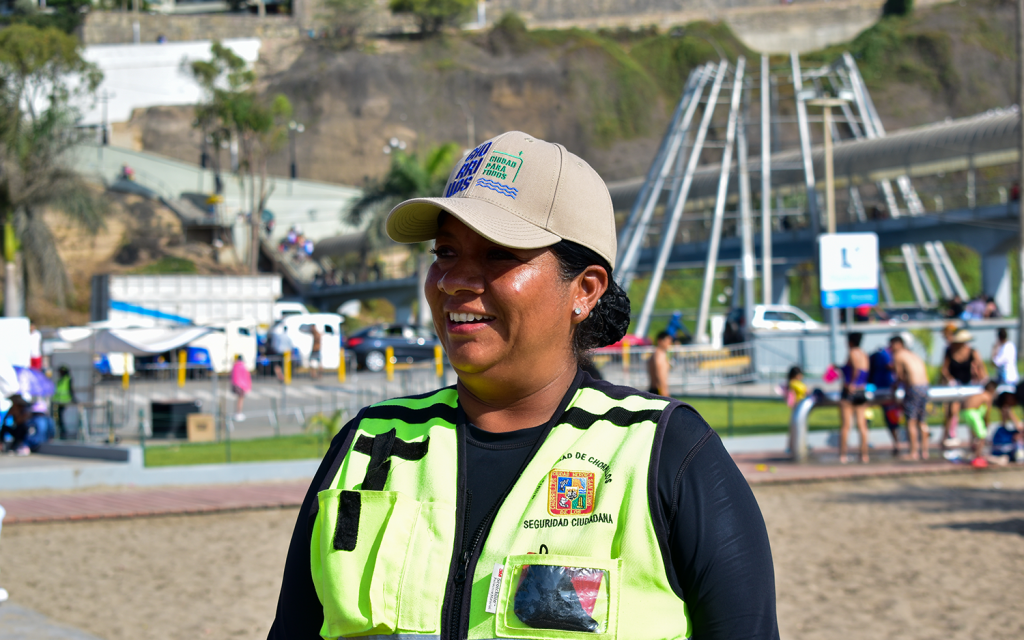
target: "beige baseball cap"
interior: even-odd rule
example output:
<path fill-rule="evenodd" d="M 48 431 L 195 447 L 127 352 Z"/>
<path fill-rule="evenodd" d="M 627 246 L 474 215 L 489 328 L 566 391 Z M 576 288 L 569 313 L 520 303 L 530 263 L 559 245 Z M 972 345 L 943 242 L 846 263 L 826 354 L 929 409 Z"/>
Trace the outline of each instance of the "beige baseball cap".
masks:
<path fill-rule="evenodd" d="M 591 249 L 614 266 L 617 243 L 613 207 L 607 187 L 598 174 L 584 161 L 559 144 L 546 142 L 519 131 L 511 131 L 488 140 L 468 153 L 452 171 L 442 197 L 410 199 L 400 204 L 390 212 L 386 226 L 388 235 L 397 242 L 412 243 L 435 239 L 438 229 L 437 219 L 440 211 L 447 211 L 486 239 L 511 248 L 530 249 L 550 246 L 564 239 Z"/>

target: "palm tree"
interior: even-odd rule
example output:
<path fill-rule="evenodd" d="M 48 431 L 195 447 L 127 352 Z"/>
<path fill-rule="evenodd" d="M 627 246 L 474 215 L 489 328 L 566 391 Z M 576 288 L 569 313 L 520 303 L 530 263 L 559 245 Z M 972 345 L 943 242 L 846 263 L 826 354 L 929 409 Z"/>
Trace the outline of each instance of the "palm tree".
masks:
<path fill-rule="evenodd" d="M 344 216 L 348 224 L 365 229 L 365 239 L 362 245 L 360 260 L 363 270 L 367 268 L 367 258 L 387 246 L 390 242 L 385 230 L 385 222 L 388 212 L 398 203 L 411 198 L 441 196 L 452 167 L 458 156 L 459 146 L 452 142 L 432 148 L 421 162 L 415 153 L 409 154 L 397 149 L 393 153 L 389 171 L 382 179 L 369 183 L 363 195 Z"/>
<path fill-rule="evenodd" d="M 94 196 L 80 176 L 66 164 L 67 151 L 80 141 L 80 133 L 75 127 L 79 114 L 75 103 L 94 94 L 101 77 L 97 69 L 80 57 L 78 40 L 54 28 L 41 29 L 17 23 L 0 31 L 0 226 L 4 232 L 5 290 L 5 316 L 21 315 L 20 302 L 26 282 L 40 285 L 61 307 L 66 304 L 70 286 L 65 266 L 58 253 L 54 237 L 43 218 L 43 209 L 54 208 L 93 234 L 103 226 L 103 203 Z M 18 262 L 24 266 L 19 274 Z"/>

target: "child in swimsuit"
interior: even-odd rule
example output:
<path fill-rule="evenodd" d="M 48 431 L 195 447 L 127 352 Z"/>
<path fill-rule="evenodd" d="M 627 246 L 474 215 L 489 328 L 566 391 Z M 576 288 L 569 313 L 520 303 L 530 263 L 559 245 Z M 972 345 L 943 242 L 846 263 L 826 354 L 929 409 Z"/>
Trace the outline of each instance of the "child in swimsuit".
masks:
<path fill-rule="evenodd" d="M 971 433 L 972 449 L 975 460 L 984 460 L 984 448 L 987 436 L 987 417 L 992 406 L 997 384 L 996 380 L 988 380 L 982 392 L 969 397 L 964 402 L 964 407 L 961 411 L 961 416 L 965 423 L 969 426 Z"/>

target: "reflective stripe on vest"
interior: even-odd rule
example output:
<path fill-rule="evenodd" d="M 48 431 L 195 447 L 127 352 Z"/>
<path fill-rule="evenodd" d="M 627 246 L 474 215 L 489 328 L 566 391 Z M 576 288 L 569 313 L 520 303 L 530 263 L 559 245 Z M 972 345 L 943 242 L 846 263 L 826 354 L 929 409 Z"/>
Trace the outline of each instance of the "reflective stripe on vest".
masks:
<path fill-rule="evenodd" d="M 498 510 L 477 561 L 472 582 L 468 637 L 474 640 L 509 638 L 639 640 L 689 637 L 690 627 L 685 605 L 670 587 L 650 509 L 648 472 L 657 425 L 673 406 L 666 400 L 619 386 L 580 387 Z M 431 638 L 440 634 L 442 604 L 456 542 L 456 497 L 458 482 L 457 392 L 452 388 L 417 397 L 392 400 L 365 409 L 349 450 L 329 488 L 318 495 L 319 509 L 311 539 L 311 573 L 324 611 L 323 638 L 378 635 Z M 531 597 L 535 593 L 571 593 L 558 613 Z"/>

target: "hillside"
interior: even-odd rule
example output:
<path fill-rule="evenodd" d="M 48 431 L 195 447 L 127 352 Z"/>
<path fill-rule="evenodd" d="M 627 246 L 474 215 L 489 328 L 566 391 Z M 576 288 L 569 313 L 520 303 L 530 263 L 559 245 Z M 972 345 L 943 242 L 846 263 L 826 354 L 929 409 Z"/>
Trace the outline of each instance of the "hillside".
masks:
<path fill-rule="evenodd" d="M 718 58 L 712 40 L 732 59 L 739 54 L 752 55 L 723 24 L 695 23 L 667 31 L 527 31 L 514 21 L 507 21 L 485 34 L 464 33 L 428 41 L 406 38 L 383 39 L 366 42 L 360 50 L 338 51 L 327 41 L 265 41 L 259 72 L 267 91 L 284 92 L 295 104 L 296 118 L 307 126 L 297 141 L 297 163 L 302 177 L 358 185 L 387 171 L 388 158 L 381 150 L 391 138 L 399 138 L 416 150 L 452 140 L 465 145 L 513 128 L 562 143 L 581 154 L 608 180 L 634 177 L 645 172 L 687 75 L 697 64 Z M 845 49 L 855 54 L 887 129 L 893 130 L 1012 104 L 1015 9 L 1009 0 L 967 0 L 923 8 L 906 18 L 885 18 L 847 44 L 805 56 L 805 60 L 832 60 Z M 189 108 L 155 108 L 138 112 L 129 127 L 141 148 L 192 162 L 198 160 L 200 141 L 191 128 L 192 114 Z M 277 156 L 273 171 L 286 175 L 289 161 L 287 150 Z M 786 66 L 787 59 L 777 56 L 772 65 Z"/>

